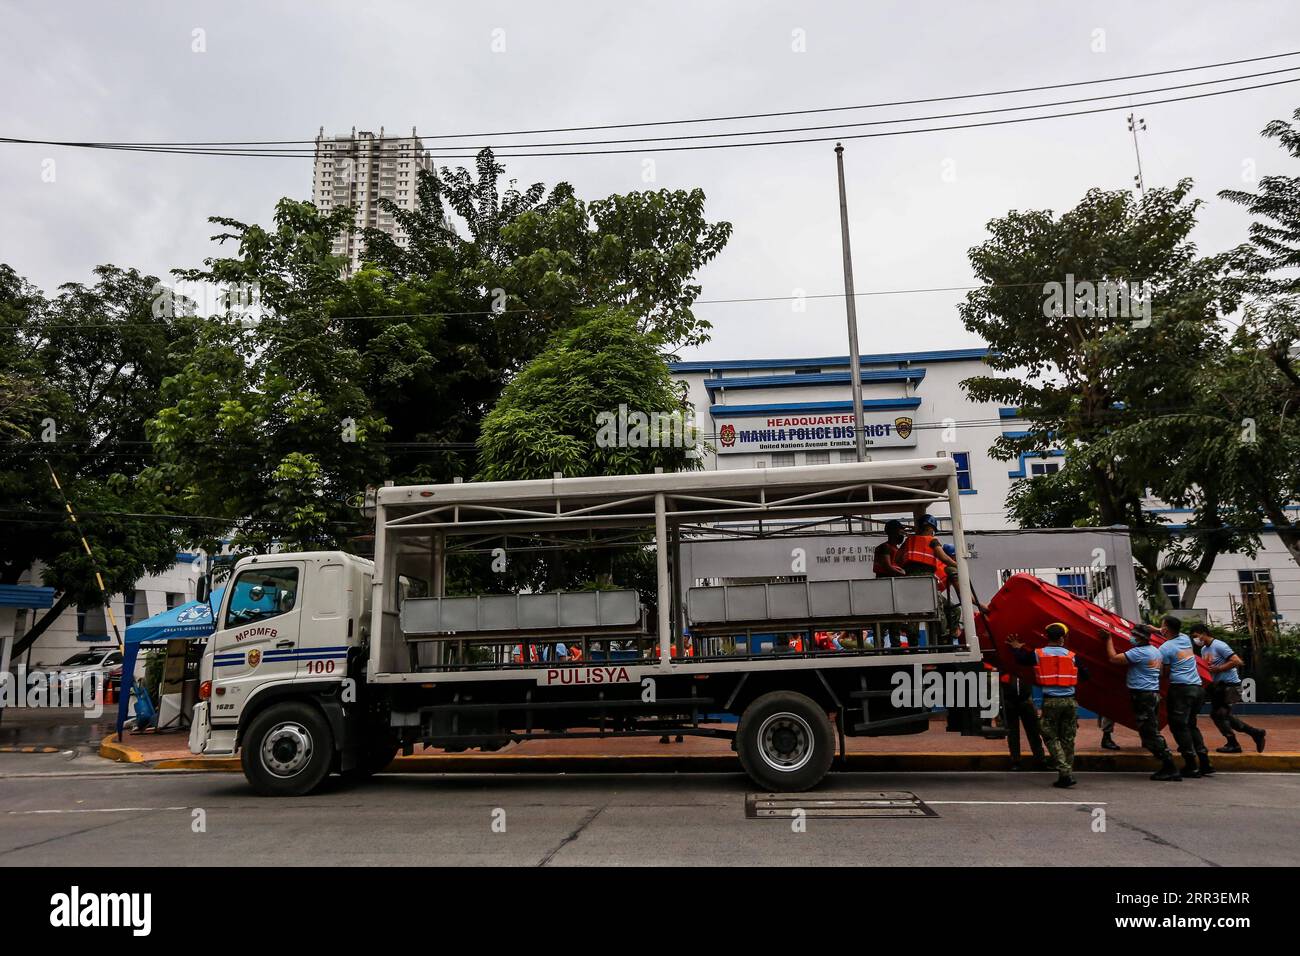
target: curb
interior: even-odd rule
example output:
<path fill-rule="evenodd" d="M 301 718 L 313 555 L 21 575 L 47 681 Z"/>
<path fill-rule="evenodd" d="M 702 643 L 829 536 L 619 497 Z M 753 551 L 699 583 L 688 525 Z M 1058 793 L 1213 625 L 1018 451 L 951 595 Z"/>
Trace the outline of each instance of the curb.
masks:
<path fill-rule="evenodd" d="M 115 734 L 106 737 L 101 741 L 99 756 L 113 761 L 127 763 L 145 763 L 145 758 L 141 752 L 115 740 Z"/>
<path fill-rule="evenodd" d="M 8 745 L 4 746 L 0 746 L 0 753 L 21 753 L 28 754 L 37 753 L 42 754 L 57 753 L 66 748 L 62 748 L 54 746 L 28 745 Z"/>
<path fill-rule="evenodd" d="M 671 756 L 657 754 L 609 755 L 496 755 L 429 754 L 397 757 L 384 773 L 512 773 L 535 774 L 574 773 L 741 773 L 738 757 L 730 754 Z M 1009 772 L 1010 758 L 1003 754 L 941 753 L 849 754 L 835 765 L 836 770 L 858 772 Z M 1227 772 L 1300 772 L 1300 753 L 1215 755 L 1215 769 Z M 1127 754 L 1082 754 L 1076 758 L 1075 771 L 1083 772 L 1151 773 L 1158 765 L 1147 753 Z M 240 759 L 233 757 L 188 757 L 145 761 L 152 768 L 162 770 L 200 770 L 212 772 L 240 772 Z"/>

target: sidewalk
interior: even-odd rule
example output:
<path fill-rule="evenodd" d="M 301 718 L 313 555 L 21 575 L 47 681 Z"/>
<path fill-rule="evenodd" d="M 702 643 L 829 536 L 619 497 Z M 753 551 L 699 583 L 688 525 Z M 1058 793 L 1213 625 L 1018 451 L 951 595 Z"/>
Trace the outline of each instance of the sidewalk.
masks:
<path fill-rule="evenodd" d="M 688 736 L 680 743 L 660 744 L 655 737 L 541 740 L 509 745 L 494 753 L 468 752 L 456 755 L 433 749 L 419 749 L 413 756 L 397 758 L 391 770 L 405 772 L 627 772 L 660 770 L 735 771 L 740 767 L 728 740 Z M 1005 740 L 989 740 L 946 733 L 940 717 L 922 734 L 868 738 L 847 738 L 847 769 L 893 771 L 1009 770 L 1010 761 Z M 105 758 L 165 769 L 239 770 L 239 757 L 201 757 L 190 754 L 185 732 L 157 734 L 124 734 L 120 745 L 112 735 L 105 738 L 100 752 Z M 1211 754 L 1218 769 L 1245 771 L 1300 771 L 1300 716 L 1251 716 L 1249 722 L 1268 731 L 1266 753 L 1256 754 L 1248 738 L 1240 738 L 1246 753 L 1235 755 Z M 1137 732 L 1118 726 L 1114 737 L 1122 751 L 1102 751 L 1096 721 L 1086 720 L 1078 728 L 1076 770 L 1151 772 L 1155 760 L 1141 748 Z M 1199 722 L 1211 751 L 1222 743 L 1222 737 L 1207 719 Z"/>

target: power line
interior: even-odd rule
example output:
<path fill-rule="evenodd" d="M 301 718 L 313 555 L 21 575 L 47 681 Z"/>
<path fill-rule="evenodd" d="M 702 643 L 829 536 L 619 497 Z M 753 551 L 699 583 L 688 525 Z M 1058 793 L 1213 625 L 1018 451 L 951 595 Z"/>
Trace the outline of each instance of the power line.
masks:
<path fill-rule="evenodd" d="M 525 149 L 533 150 L 580 146 L 596 146 L 717 139 L 776 134 L 824 131 L 933 121 L 1080 104 L 1124 97 L 1142 96 L 1295 72 L 1300 65 L 1274 70 L 1198 81 L 1157 88 L 1046 102 L 922 116 L 882 119 L 823 125 L 772 129 L 728 131 L 615 139 L 530 143 L 510 143 L 493 145 L 494 150 Z M 260 155 L 264 153 L 281 155 L 324 156 L 318 148 L 300 149 L 264 150 L 249 144 L 232 150 L 240 155 Z M 154 146 L 149 148 L 162 152 L 187 153 L 190 147 Z M 135 148 L 134 144 L 129 145 L 94 141 L 95 146 L 114 149 Z M 437 145 L 424 147 L 427 152 L 437 152 Z"/>
<path fill-rule="evenodd" d="M 1140 103 L 1118 104 L 1088 109 L 969 123 L 867 133 L 854 133 L 823 137 L 808 137 L 735 143 L 696 143 L 685 145 L 595 150 L 555 150 L 544 152 L 514 153 L 507 152 L 494 154 L 499 158 L 534 158 L 613 155 L 635 153 L 674 152 L 822 143 L 840 140 L 857 140 L 1009 125 L 1087 115 L 1195 100 L 1267 88 L 1300 82 L 1300 77 L 1228 89 L 1150 100 Z M 44 140 L 9 137 L 0 137 L 0 142 L 18 145 L 40 145 L 130 152 L 263 158 L 312 158 L 314 154 L 239 150 L 196 150 L 187 148 L 122 146 L 87 142 Z M 440 159 L 477 159 L 477 154 L 441 154 Z M 766 135 L 761 130 L 751 135 Z"/>
<path fill-rule="evenodd" d="M 548 313 L 557 311 L 554 307 L 522 307 L 514 308 L 416 313 L 379 313 L 371 315 L 310 316 L 332 322 L 369 321 L 510 314 Z M 994 283 L 963 286 L 925 287 L 878 290 L 854 291 L 854 297 L 872 297 L 911 294 L 925 294 L 976 291 L 985 289 L 1040 288 L 1054 279 L 1040 282 Z M 704 305 L 747 304 L 766 302 L 792 302 L 810 300 L 843 299 L 845 292 L 815 294 L 720 298 L 695 300 L 690 307 Z M 116 329 L 137 328 L 166 329 L 164 323 L 121 322 L 117 323 L 79 323 L 35 324 L 29 331 L 80 329 Z M 221 316 L 183 315 L 170 316 L 171 321 L 214 322 L 225 318 Z M 262 324 L 282 320 L 281 315 L 261 315 L 246 326 L 250 331 Z M 0 326 L 0 331 L 27 331 L 26 325 Z M 240 323 L 240 313 L 235 313 L 234 324 Z M 1147 281 L 1140 278 L 1131 278 L 1133 282 Z"/>
<path fill-rule="evenodd" d="M 1030 93 L 1178 74 L 1268 61 L 1300 55 L 1299 51 L 1222 61 L 1202 65 L 1084 80 L 1009 89 L 852 105 L 653 121 L 471 133 L 436 134 L 432 139 L 481 139 L 509 135 L 540 135 L 556 133 L 591 132 L 607 130 L 725 122 L 896 107 Z M 144 146 L 237 146 L 315 144 L 317 139 L 282 140 L 210 141 L 168 142 L 164 141 L 119 143 L 113 145 Z"/>

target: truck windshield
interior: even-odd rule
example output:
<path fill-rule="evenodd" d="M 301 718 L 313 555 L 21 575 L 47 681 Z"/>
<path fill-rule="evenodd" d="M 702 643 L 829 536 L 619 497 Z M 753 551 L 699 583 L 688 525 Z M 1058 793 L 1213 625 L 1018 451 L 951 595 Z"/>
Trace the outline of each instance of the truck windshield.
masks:
<path fill-rule="evenodd" d="M 225 620 L 225 627 L 236 627 L 282 615 L 292 610 L 297 603 L 298 573 L 297 568 L 254 568 L 242 572 L 235 581 Z"/>

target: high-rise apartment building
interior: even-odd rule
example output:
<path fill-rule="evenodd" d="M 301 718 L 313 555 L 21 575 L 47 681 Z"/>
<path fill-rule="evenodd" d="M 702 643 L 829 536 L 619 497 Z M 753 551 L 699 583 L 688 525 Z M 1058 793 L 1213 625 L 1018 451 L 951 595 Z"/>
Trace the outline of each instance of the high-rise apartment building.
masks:
<path fill-rule="evenodd" d="M 326 137 L 322 127 L 316 140 L 312 195 L 314 204 L 325 213 L 345 205 L 355 208 L 354 233 L 335 239 L 333 252 L 347 257 L 346 273 L 351 274 L 359 268 L 364 251 L 363 228 L 376 228 L 392 235 L 403 246 L 407 240 L 391 213 L 380 208 L 379 199 L 390 199 L 400 208 L 413 209 L 416 202 L 416 174 L 418 170 L 431 168 L 431 161 L 414 129 L 409 137 L 387 137 L 382 126 L 377 134 L 352 128 L 352 133 Z"/>

